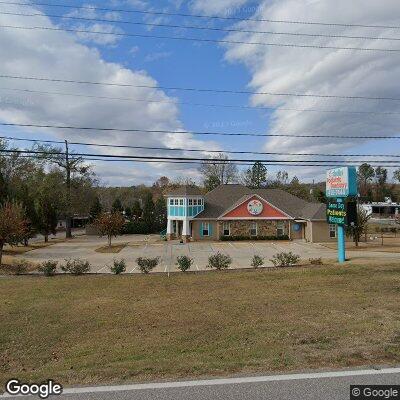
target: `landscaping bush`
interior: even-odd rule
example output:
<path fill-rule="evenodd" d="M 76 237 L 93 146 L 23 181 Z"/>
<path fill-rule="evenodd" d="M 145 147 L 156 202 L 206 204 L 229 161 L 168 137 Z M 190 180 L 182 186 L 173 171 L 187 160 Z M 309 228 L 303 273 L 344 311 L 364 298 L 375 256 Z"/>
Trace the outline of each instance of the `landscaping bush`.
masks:
<path fill-rule="evenodd" d="M 13 261 L 13 262 L 11 266 L 11 273 L 15 275 L 19 275 L 24 274 L 28 272 L 28 268 L 32 265 L 31 264 L 29 261 L 22 259 L 20 260 Z"/>
<path fill-rule="evenodd" d="M 136 259 L 136 263 L 137 263 L 141 272 L 146 274 L 148 273 L 158 265 L 160 259 L 159 257 L 153 258 L 144 258 L 140 257 Z"/>
<path fill-rule="evenodd" d="M 111 272 L 117 275 L 118 275 L 126 271 L 126 263 L 125 259 L 122 259 L 118 260 L 113 260 L 113 264 L 110 268 Z"/>
<path fill-rule="evenodd" d="M 38 271 L 42 273 L 46 276 L 51 276 L 55 275 L 56 270 L 58 263 L 57 261 L 49 260 L 41 263 L 38 268 Z"/>
<path fill-rule="evenodd" d="M 122 230 L 122 234 L 148 234 L 153 233 L 149 231 L 147 224 L 143 221 L 129 221 L 131 222 L 126 223 L 123 228 Z"/>
<path fill-rule="evenodd" d="M 235 241 L 252 240 L 250 241 L 257 240 L 289 240 L 289 239 L 288 235 L 283 235 L 281 236 L 221 236 L 220 239 L 222 241 Z"/>
<path fill-rule="evenodd" d="M 193 263 L 193 259 L 185 255 L 183 255 L 177 257 L 177 261 L 178 269 L 184 272 L 191 268 L 191 267 Z"/>
<path fill-rule="evenodd" d="M 65 265 L 62 265 L 61 269 L 65 272 L 70 273 L 74 275 L 81 275 L 86 273 L 89 272 L 91 266 L 89 262 L 87 260 L 77 259 L 67 259 Z"/>
<path fill-rule="evenodd" d="M 230 256 L 217 252 L 216 254 L 209 256 L 208 260 L 208 264 L 207 267 L 210 268 L 214 268 L 218 270 L 226 269 L 229 268 L 229 267 L 232 262 L 232 260 Z"/>
<path fill-rule="evenodd" d="M 310 264 L 315 265 L 321 265 L 323 264 L 322 259 L 323 258 L 309 258 L 309 260 Z"/>
<path fill-rule="evenodd" d="M 291 266 L 297 264 L 300 259 L 300 256 L 292 253 L 293 252 L 280 252 L 282 253 L 275 254 L 271 260 L 270 260 L 276 268 L 277 267 L 284 267 Z"/>
<path fill-rule="evenodd" d="M 251 261 L 251 265 L 253 268 L 257 268 L 263 265 L 264 263 L 264 258 L 258 255 L 254 255 Z"/>

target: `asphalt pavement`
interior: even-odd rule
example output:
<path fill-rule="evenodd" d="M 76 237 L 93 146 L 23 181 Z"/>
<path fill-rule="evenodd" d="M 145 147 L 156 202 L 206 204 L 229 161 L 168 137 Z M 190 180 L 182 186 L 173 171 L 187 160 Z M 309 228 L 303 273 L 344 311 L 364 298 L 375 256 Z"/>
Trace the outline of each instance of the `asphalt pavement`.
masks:
<path fill-rule="evenodd" d="M 275 400 L 279 399 L 292 400 L 335 400 L 350 399 L 350 385 L 400 385 L 400 368 L 389 368 L 377 370 L 372 369 L 281 375 L 245 377 L 234 378 L 169 382 L 115 386 L 104 386 L 81 388 L 73 388 L 65 389 L 63 395 L 48 397 L 52 399 L 67 400 L 226 400 Z"/>

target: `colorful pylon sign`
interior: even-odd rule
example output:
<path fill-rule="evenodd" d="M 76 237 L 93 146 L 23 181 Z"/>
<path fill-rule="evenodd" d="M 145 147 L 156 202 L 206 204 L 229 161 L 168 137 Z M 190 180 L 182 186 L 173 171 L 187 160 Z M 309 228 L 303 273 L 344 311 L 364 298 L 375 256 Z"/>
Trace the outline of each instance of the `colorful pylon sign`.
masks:
<path fill-rule="evenodd" d="M 326 197 L 331 198 L 336 198 L 335 202 L 330 202 L 327 208 L 327 218 L 330 223 L 337 225 L 338 251 L 338 259 L 339 263 L 345 262 L 345 236 L 346 210 L 345 201 L 346 197 L 357 195 L 357 172 L 355 167 L 337 167 L 327 171 L 326 184 Z"/>

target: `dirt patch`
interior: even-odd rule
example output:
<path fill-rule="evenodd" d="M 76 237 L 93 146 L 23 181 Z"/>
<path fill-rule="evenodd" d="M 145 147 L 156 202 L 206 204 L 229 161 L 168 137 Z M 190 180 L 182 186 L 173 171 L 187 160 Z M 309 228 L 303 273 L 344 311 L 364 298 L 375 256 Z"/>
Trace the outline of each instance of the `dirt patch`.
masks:
<path fill-rule="evenodd" d="M 111 247 L 107 245 L 108 246 L 103 246 L 96 249 L 95 251 L 99 253 L 118 253 L 124 248 L 127 246 L 127 243 L 117 243 L 119 244 L 115 244 L 111 245 Z"/>

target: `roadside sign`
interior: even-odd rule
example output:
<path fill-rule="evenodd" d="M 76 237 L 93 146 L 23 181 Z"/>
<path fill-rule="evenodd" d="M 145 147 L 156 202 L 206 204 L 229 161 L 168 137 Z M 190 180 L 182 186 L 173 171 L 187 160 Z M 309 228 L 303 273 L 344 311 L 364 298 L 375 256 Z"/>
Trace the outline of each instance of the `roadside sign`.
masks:
<path fill-rule="evenodd" d="M 331 199 L 327 204 L 326 217 L 327 215 L 327 222 L 330 224 L 345 225 L 349 225 L 354 226 L 357 222 L 357 207 L 355 202 L 344 202 L 340 201 L 340 202 L 335 199 Z"/>
<path fill-rule="evenodd" d="M 336 167 L 338 168 L 331 169 L 327 171 L 326 186 L 326 196 L 329 197 L 340 198 L 344 197 L 353 196 L 357 195 L 357 173 L 355 167 Z"/>

